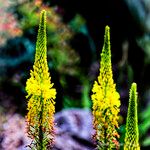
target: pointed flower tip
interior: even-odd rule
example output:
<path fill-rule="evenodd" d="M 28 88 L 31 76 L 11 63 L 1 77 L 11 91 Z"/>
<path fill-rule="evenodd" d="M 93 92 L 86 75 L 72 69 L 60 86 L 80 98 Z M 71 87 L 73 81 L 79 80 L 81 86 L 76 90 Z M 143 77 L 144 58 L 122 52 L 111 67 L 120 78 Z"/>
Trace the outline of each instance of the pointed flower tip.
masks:
<path fill-rule="evenodd" d="M 134 81 L 132 84 L 132 87 L 136 87 L 137 85 Z"/>
<path fill-rule="evenodd" d="M 107 25 L 105 28 L 105 37 L 108 41 L 110 38 L 110 27 Z"/>
<path fill-rule="evenodd" d="M 42 21 L 46 20 L 46 11 L 44 10 L 42 10 L 40 14 L 41 18 L 41 20 L 44 20 Z"/>
<path fill-rule="evenodd" d="M 137 85 L 134 81 L 131 86 L 131 89 L 135 91 L 137 90 Z"/>
<path fill-rule="evenodd" d="M 40 14 L 40 27 L 44 26 L 45 28 L 46 26 L 46 11 L 44 10 L 42 10 Z"/>
<path fill-rule="evenodd" d="M 131 86 L 130 90 L 129 94 L 130 92 L 130 101 L 135 100 L 133 101 L 137 101 L 137 84 L 133 82 Z"/>
<path fill-rule="evenodd" d="M 46 10 L 42 10 L 41 13 L 42 14 L 46 14 Z"/>
<path fill-rule="evenodd" d="M 111 28 L 107 25 L 106 24 L 105 31 L 107 31 L 107 33 L 110 29 Z"/>
<path fill-rule="evenodd" d="M 103 49 L 102 51 L 105 53 L 108 52 L 109 53 L 108 56 L 110 53 L 110 27 L 107 25 L 105 28 L 104 40 Z"/>

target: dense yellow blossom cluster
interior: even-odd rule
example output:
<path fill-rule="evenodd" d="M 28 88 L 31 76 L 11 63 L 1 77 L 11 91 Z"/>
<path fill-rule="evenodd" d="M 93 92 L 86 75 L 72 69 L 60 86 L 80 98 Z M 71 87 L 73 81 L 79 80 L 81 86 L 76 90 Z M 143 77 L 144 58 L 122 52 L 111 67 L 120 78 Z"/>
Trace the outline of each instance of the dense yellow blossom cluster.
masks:
<path fill-rule="evenodd" d="M 115 84 L 114 84 L 112 71 L 111 60 L 110 41 L 110 29 L 107 25 L 105 28 L 104 43 L 101 55 L 100 69 L 100 73 L 98 77 L 98 81 L 95 81 L 92 91 L 93 93 L 91 97 L 93 104 L 93 117 L 94 115 L 93 124 L 96 131 L 95 138 L 97 142 L 98 148 L 99 149 L 107 148 L 108 149 L 116 148 L 118 147 L 118 143 L 117 139 L 119 136 L 117 132 L 118 124 L 118 114 L 120 110 L 119 108 L 120 106 L 120 102 L 119 98 L 120 98 L 119 94 L 116 90 Z"/>
<path fill-rule="evenodd" d="M 38 149 L 42 148 L 42 150 L 46 149 L 46 147 L 53 143 L 54 117 L 55 108 L 54 104 L 55 104 L 54 100 L 56 97 L 56 89 L 53 88 L 53 83 L 51 83 L 51 79 L 50 75 L 48 71 L 47 56 L 47 49 L 46 44 L 47 46 L 46 33 L 46 12 L 42 10 L 41 15 L 39 27 L 37 41 L 36 46 L 35 63 L 34 61 L 33 72 L 32 69 L 30 73 L 30 77 L 27 81 L 26 86 L 26 90 L 28 94 L 27 97 L 29 99 L 28 104 L 28 109 L 27 107 L 28 112 L 27 117 L 28 129 L 28 133 L 31 138 L 33 138 L 33 142 L 37 148 Z"/>

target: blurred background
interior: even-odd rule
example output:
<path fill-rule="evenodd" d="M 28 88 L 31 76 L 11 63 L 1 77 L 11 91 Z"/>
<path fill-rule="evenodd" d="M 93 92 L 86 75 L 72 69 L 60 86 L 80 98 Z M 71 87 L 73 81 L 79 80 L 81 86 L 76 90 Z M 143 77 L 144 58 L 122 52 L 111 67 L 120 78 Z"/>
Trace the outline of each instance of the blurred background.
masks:
<path fill-rule="evenodd" d="M 112 60 L 114 80 L 116 84 L 117 90 L 120 94 L 121 98 L 120 127 L 119 132 L 121 135 L 120 141 L 123 142 L 124 135 L 129 93 L 129 89 L 132 82 L 136 82 L 138 87 L 138 104 L 139 120 L 140 142 L 143 148 L 150 147 L 150 72 L 150 0 L 110 0 L 94 1 L 78 0 L 0 0 L 0 149 L 10 150 L 4 146 L 5 136 L 7 136 L 4 132 L 6 129 L 4 124 L 8 123 L 9 118 L 16 114 L 23 119 L 27 112 L 26 107 L 27 104 L 25 86 L 34 62 L 35 47 L 39 21 L 39 15 L 41 10 L 45 9 L 47 12 L 47 34 L 48 62 L 50 72 L 54 86 L 57 90 L 56 107 L 56 114 L 62 115 L 64 111 L 76 110 L 82 114 L 82 110 L 89 111 L 89 118 L 91 117 L 90 113 L 91 107 L 91 90 L 94 80 L 96 80 L 99 73 L 100 54 L 103 46 L 104 30 L 106 25 L 110 25 Z M 92 149 L 92 144 L 85 141 L 80 137 L 77 141 L 83 143 Z M 7 126 L 13 126 L 10 122 Z M 64 123 L 62 119 L 60 124 Z M 87 124 L 85 118 L 85 126 Z"/>

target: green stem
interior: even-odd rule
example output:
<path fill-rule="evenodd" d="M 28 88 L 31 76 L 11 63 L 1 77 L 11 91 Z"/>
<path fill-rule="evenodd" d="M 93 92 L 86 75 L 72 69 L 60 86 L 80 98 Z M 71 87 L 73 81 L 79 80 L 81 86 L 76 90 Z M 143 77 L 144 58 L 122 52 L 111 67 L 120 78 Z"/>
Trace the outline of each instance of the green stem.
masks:
<path fill-rule="evenodd" d="M 39 122 L 40 120 L 39 133 L 39 150 L 43 150 L 43 139 L 44 137 L 42 128 L 42 124 L 43 112 L 43 101 L 41 96 L 41 106 L 42 104 L 41 109 L 40 115 Z"/>

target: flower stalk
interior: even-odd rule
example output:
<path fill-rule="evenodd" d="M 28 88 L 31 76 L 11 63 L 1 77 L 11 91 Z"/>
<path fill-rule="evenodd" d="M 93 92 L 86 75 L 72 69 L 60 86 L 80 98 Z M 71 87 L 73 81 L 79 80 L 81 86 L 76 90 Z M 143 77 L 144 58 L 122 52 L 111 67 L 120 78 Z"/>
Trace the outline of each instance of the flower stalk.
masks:
<path fill-rule="evenodd" d="M 125 139 L 124 150 L 140 150 L 139 142 L 139 138 L 138 123 L 137 105 L 137 87 L 136 83 L 132 83 L 130 91 L 130 94 L 129 103 L 127 116 L 126 129 Z"/>
<path fill-rule="evenodd" d="M 110 30 L 109 26 L 106 26 L 105 28 L 104 43 L 101 55 L 100 69 L 100 73 L 98 77 L 98 81 L 95 81 L 93 87 L 92 91 L 93 93 L 91 97 L 93 104 L 93 125 L 96 132 L 94 136 L 94 138 L 97 144 L 97 149 L 105 149 L 109 150 L 113 148 L 114 148 L 118 149 L 119 145 L 118 141 L 119 135 L 117 132 L 117 128 L 119 128 L 118 123 L 118 114 L 120 110 L 120 102 L 119 98 L 120 98 L 119 94 L 116 90 L 116 85 L 114 84 L 112 70 L 111 60 L 110 41 Z"/>
<path fill-rule="evenodd" d="M 40 21 L 37 39 L 36 45 L 35 62 L 34 60 L 33 70 L 30 71 L 30 78 L 27 80 L 26 85 L 26 90 L 28 94 L 27 96 L 28 102 L 27 108 L 28 112 L 26 117 L 27 123 L 27 131 L 30 138 L 32 138 L 32 142 L 30 146 L 32 149 L 41 150 L 47 150 L 47 149 L 52 147 L 54 142 L 54 118 L 55 108 L 54 104 L 55 104 L 56 93 L 56 89 L 53 88 L 53 83 L 51 83 L 51 79 L 50 74 L 48 70 L 47 55 L 47 49 L 46 28 L 46 12 L 47 11 L 43 10 L 40 15 Z"/>

